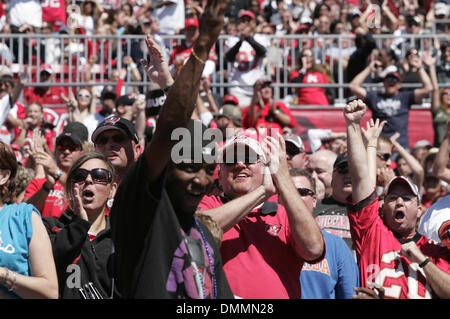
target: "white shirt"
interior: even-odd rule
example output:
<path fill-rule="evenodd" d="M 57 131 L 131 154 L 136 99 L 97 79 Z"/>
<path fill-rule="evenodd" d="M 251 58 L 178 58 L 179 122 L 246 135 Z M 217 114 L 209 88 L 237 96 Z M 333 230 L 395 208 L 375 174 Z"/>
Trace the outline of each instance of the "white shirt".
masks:
<path fill-rule="evenodd" d="M 174 34 L 177 29 L 183 29 L 185 26 L 185 9 L 184 0 L 168 0 L 174 3 L 174 5 L 168 5 L 155 9 L 154 14 L 158 17 L 160 24 L 160 34 Z M 168 1 L 166 0 L 156 0 L 158 1 L 153 1 L 153 5 L 156 6 L 156 3 Z"/>
<path fill-rule="evenodd" d="M 254 48 L 246 41 L 243 41 L 241 46 L 230 71 L 231 79 L 230 83 L 232 84 L 234 89 L 240 91 L 240 93 L 251 96 L 253 93 L 253 86 L 256 81 L 264 77 L 263 57 L 258 58 L 254 52 Z M 266 48 L 270 47 L 270 43 L 268 39 L 265 35 L 255 34 L 253 38 L 256 41 Z M 225 45 L 225 51 L 227 51 L 235 45 L 239 40 L 241 39 L 237 36 L 227 38 Z"/>
<path fill-rule="evenodd" d="M 441 242 L 439 235 L 439 230 L 442 225 L 450 220 L 450 195 L 446 196 L 429 207 L 425 214 L 421 217 L 418 229 L 418 232 L 428 238 L 436 242 Z"/>
<path fill-rule="evenodd" d="M 41 4 L 39 0 L 10 0 L 10 9 L 9 13 L 11 25 L 19 27 L 24 24 L 28 24 L 40 29 L 42 25 L 42 9 Z"/>

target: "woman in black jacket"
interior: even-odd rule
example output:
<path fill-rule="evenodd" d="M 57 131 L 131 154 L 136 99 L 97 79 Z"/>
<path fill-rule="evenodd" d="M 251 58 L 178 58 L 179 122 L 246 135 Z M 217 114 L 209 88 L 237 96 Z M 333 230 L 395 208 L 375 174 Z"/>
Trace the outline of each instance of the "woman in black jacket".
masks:
<path fill-rule="evenodd" d="M 113 264 L 114 248 L 111 238 L 109 223 L 109 209 L 107 205 L 108 201 L 114 197 L 117 185 L 114 181 L 114 169 L 109 160 L 101 154 L 90 152 L 79 157 L 69 171 L 66 184 L 66 195 L 69 200 L 69 208 L 58 218 L 44 218 L 44 222 L 50 235 L 59 282 L 60 298 L 65 299 L 99 299 L 117 297 L 113 277 Z"/>

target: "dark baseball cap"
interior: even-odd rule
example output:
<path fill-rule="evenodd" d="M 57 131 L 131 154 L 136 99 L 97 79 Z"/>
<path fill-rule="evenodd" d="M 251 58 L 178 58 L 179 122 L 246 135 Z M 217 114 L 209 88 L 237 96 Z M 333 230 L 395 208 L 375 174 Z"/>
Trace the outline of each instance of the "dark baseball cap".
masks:
<path fill-rule="evenodd" d="M 342 153 L 340 153 L 337 157 L 333 165 L 333 170 L 340 166 L 344 164 L 348 164 L 348 156 L 346 152 Z"/>
<path fill-rule="evenodd" d="M 120 105 L 128 106 L 129 105 L 133 105 L 136 99 L 135 98 L 133 95 L 123 95 L 119 97 L 118 97 L 115 102 L 116 107 Z"/>
<path fill-rule="evenodd" d="M 134 124 L 127 119 L 116 116 L 110 116 L 100 123 L 95 130 L 92 135 L 91 139 L 94 144 L 99 135 L 103 132 L 109 130 L 118 130 L 126 134 L 129 138 L 133 140 L 137 143 L 139 143 L 139 139 Z"/>
<path fill-rule="evenodd" d="M 56 145 L 60 144 L 62 140 L 67 138 L 69 139 L 75 144 L 81 147 L 82 147 L 84 142 L 88 141 L 88 131 L 87 127 L 83 124 L 79 122 L 71 122 L 66 125 L 63 130 L 62 134 L 59 135 L 56 139 Z"/>
<path fill-rule="evenodd" d="M 111 99 L 116 100 L 117 96 L 117 94 L 115 89 L 113 86 L 107 85 L 109 86 L 105 86 L 101 93 L 101 99 Z"/>

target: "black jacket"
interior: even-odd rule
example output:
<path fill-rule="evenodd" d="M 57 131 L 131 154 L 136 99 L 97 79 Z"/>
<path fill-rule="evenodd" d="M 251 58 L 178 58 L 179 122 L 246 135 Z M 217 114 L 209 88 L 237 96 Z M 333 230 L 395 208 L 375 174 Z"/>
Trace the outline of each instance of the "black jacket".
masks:
<path fill-rule="evenodd" d="M 92 224 L 69 211 L 62 214 L 60 218 L 48 217 L 42 219 L 46 227 L 52 244 L 53 252 L 58 278 L 60 299 L 78 299 L 99 297 L 104 298 L 118 297 L 113 280 L 114 266 L 114 247 L 111 237 L 109 222 L 109 218 L 107 216 L 107 227 L 98 234 L 91 242 L 88 231 Z"/>

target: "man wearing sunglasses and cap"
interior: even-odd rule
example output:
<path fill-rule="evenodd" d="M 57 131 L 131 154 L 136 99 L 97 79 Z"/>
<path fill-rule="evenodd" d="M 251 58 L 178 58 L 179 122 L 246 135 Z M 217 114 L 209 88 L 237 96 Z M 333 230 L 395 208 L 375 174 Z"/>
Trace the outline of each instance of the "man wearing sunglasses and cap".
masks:
<path fill-rule="evenodd" d="M 371 63 L 350 82 L 349 87 L 352 93 L 359 99 L 364 100 L 371 111 L 374 121 L 378 118 L 382 121 L 387 121 L 383 128 L 382 135 L 388 138 L 397 132 L 401 133 L 398 141 L 406 151 L 410 149 L 409 143 L 408 122 L 409 111 L 412 105 L 421 103 L 423 99 L 431 93 L 433 88 L 430 77 L 422 66 L 422 62 L 420 58 L 414 60 L 415 65 L 422 87 L 411 90 L 401 91 L 402 83 L 401 76 L 396 72 L 391 72 L 385 75 L 383 80 L 384 92 L 374 91 L 367 91 L 363 84 L 367 78 L 375 69 L 375 60 Z"/>
<path fill-rule="evenodd" d="M 301 290 L 298 280 L 301 268 L 305 261 L 313 263 L 319 262 L 325 255 L 325 244 L 320 230 L 290 177 L 286 156 L 286 145 L 282 136 L 273 137 L 269 136 L 263 139 L 247 134 L 238 134 L 224 145 L 219 156 L 220 163 L 219 180 L 224 193 L 219 196 L 205 196 L 199 204 L 199 213 L 211 216 L 224 231 L 221 250 L 225 271 L 234 295 L 243 298 L 271 298 L 278 299 L 301 298 Z M 280 198 L 285 205 L 277 204 Z"/>
<path fill-rule="evenodd" d="M 167 91 L 167 98 L 160 111 L 153 136 L 143 153 L 128 170 L 119 185 L 111 211 L 111 229 L 116 252 L 115 266 L 118 288 L 124 298 L 199 299 L 232 298 L 233 296 L 223 270 L 219 248 L 208 228 L 194 217 L 195 211 L 201 199 L 213 186 L 216 163 L 213 159 L 214 141 L 204 136 L 205 127 L 198 121 L 190 120 L 196 104 L 202 73 L 211 48 L 216 41 L 223 27 L 223 21 L 228 1 L 209 0 L 199 21 L 199 36 L 193 47 L 189 58 L 173 82 L 167 62 L 157 44 L 147 35 L 146 42 L 150 58 L 150 63 L 142 59 L 141 63 L 150 79 L 158 84 L 160 88 Z M 95 131 L 92 138 L 97 144 L 101 135 L 96 139 Z"/>
<path fill-rule="evenodd" d="M 54 217 L 58 218 L 67 206 L 67 204 L 64 200 L 64 187 L 66 175 L 73 163 L 83 152 L 83 144 L 88 140 L 88 130 L 82 123 L 76 122 L 71 122 L 64 127 L 63 133 L 56 138 L 55 155 L 55 159 L 41 147 L 38 145 L 33 145 L 33 157 L 37 165 L 42 165 L 45 172 L 45 178 L 36 178 L 31 181 L 25 190 L 24 201 L 34 205 L 41 213 L 42 217 Z M 38 139 L 34 138 L 35 143 L 38 143 Z"/>
<path fill-rule="evenodd" d="M 383 203 L 381 206 L 375 190 L 376 182 L 375 166 L 376 142 L 370 140 L 366 146 L 362 140 L 360 122 L 366 111 L 367 107 L 360 99 L 349 103 L 344 109 L 344 116 L 347 128 L 348 144 L 348 160 L 353 189 L 352 196 L 348 198 L 347 205 L 351 231 L 357 254 L 362 286 L 368 288 L 374 283 L 383 286 L 385 298 L 417 299 L 415 298 L 450 298 L 450 254 L 448 248 L 441 246 L 418 233 L 416 229 L 418 220 L 424 211 L 420 204 L 421 196 L 417 186 L 404 176 L 396 176 L 385 186 Z"/>
<path fill-rule="evenodd" d="M 107 118 L 97 126 L 96 130 L 93 133 L 91 139 L 95 146 L 95 150 L 105 155 L 111 162 L 114 167 L 116 174 L 116 182 L 120 182 L 130 166 L 135 162 L 141 153 L 141 147 L 136 129 L 133 123 L 126 119 L 115 115 L 114 115 Z"/>

